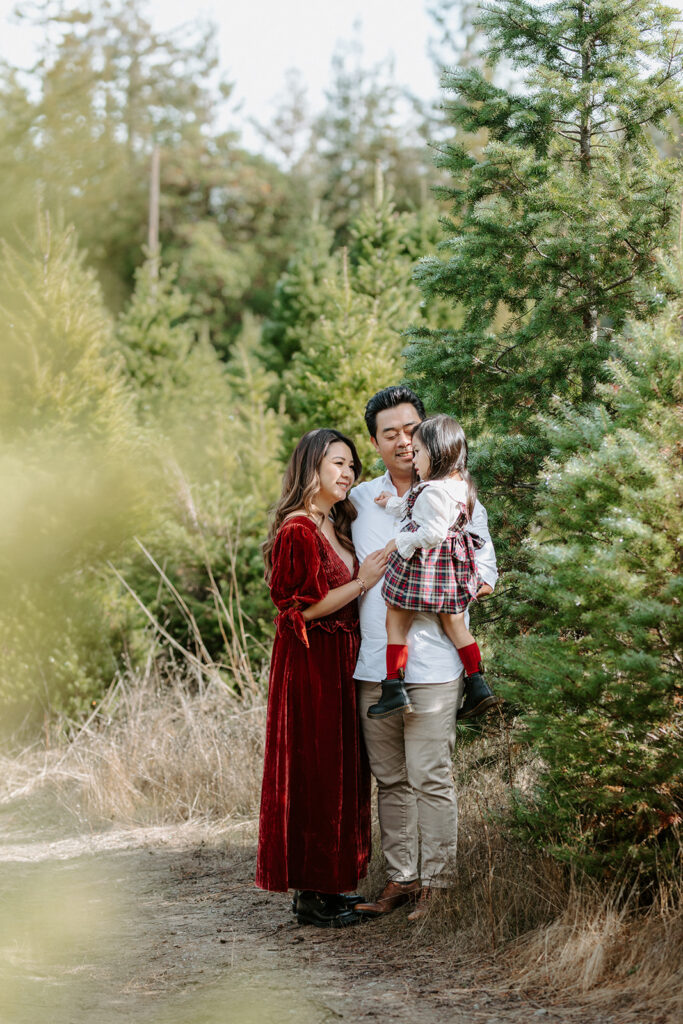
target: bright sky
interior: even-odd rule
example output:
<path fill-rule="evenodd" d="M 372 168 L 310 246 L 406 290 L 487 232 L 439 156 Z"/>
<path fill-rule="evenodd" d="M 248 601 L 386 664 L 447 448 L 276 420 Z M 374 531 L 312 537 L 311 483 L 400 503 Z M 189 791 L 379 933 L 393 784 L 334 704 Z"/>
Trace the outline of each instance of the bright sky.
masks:
<path fill-rule="evenodd" d="M 235 97 L 242 102 L 242 117 L 267 121 L 273 100 L 282 88 L 287 68 L 299 68 L 307 86 L 310 106 L 315 110 L 322 106 L 324 90 L 329 81 L 331 56 L 338 40 L 351 38 L 355 22 L 360 22 L 366 64 L 374 64 L 391 55 L 395 61 L 396 79 L 425 99 L 438 95 L 436 76 L 427 54 L 427 41 L 432 24 L 426 12 L 428 0 L 253 0 L 201 0 L 190 6 L 186 0 L 149 0 L 148 9 L 156 29 L 167 30 L 187 22 L 192 16 L 206 15 L 219 26 L 218 39 L 221 63 L 226 77 L 235 84 Z M 39 36 L 24 24 L 13 23 L 12 14 L 17 0 L 0 0 L 0 56 L 24 66 L 30 63 Z"/>

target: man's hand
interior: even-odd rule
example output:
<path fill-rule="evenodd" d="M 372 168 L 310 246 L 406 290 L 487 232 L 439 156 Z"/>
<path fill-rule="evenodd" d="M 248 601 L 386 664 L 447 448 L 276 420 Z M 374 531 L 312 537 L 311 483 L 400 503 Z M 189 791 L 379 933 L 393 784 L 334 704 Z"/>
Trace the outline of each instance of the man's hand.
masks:
<path fill-rule="evenodd" d="M 487 597 L 493 593 L 493 588 L 487 583 L 482 583 L 482 584 L 476 594 L 476 598 L 477 600 L 483 597 Z"/>

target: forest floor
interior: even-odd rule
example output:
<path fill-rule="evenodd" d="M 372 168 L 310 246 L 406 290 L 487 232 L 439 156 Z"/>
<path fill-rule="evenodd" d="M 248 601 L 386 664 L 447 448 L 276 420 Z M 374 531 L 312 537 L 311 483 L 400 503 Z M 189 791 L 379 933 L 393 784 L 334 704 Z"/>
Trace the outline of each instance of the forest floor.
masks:
<path fill-rule="evenodd" d="M 124 1021 L 140 1024 L 273 1024 L 293 1019 L 299 1024 L 380 1019 L 388 1024 L 460 1024 L 530 1024 L 535 1021 L 606 1024 L 645 1020 L 629 1014 L 627 1006 L 603 1008 L 555 1002 L 549 995 L 517 990 L 494 957 L 463 957 L 432 928 L 408 925 L 404 907 L 385 919 L 342 930 L 325 930 L 298 926 L 290 910 L 290 897 L 254 889 L 255 822 L 243 821 L 220 831 L 196 825 L 126 829 L 110 828 L 85 834 L 75 821 L 35 796 L 0 809 L 0 1024 L 107 1024 Z"/>

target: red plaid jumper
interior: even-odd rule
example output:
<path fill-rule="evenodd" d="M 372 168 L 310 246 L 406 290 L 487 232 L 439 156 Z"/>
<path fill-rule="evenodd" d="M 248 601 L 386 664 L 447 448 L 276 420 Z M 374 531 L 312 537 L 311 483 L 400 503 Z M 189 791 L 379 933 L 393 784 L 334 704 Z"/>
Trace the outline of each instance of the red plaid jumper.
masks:
<path fill-rule="evenodd" d="M 485 544 L 478 535 L 469 533 L 464 529 L 468 521 L 466 507 L 462 503 L 457 518 L 450 527 L 445 540 L 435 547 L 417 548 L 410 558 L 404 559 L 397 550 L 390 557 L 382 588 L 382 595 L 389 605 L 415 611 L 457 613 L 464 611 L 478 589 L 478 578 L 474 552 Z M 413 518 L 413 510 L 418 496 L 427 484 L 411 489 L 407 499 L 402 532 L 416 532 L 420 526 Z"/>

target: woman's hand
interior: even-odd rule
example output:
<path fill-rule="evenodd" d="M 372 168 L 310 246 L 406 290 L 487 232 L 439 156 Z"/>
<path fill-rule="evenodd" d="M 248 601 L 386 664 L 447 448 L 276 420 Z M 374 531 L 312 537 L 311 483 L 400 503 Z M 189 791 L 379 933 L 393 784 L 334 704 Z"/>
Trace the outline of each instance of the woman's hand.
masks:
<path fill-rule="evenodd" d="M 392 497 L 391 493 L 386 491 L 382 491 L 374 500 L 376 504 L 385 509 L 388 501 Z"/>
<path fill-rule="evenodd" d="M 359 568 L 358 577 L 365 585 L 366 589 L 371 589 L 384 575 L 386 568 L 388 557 L 386 554 L 386 549 L 378 549 L 367 556 L 363 561 Z"/>
<path fill-rule="evenodd" d="M 397 545 L 396 540 L 392 538 L 386 545 L 383 551 L 387 559 L 387 561 L 391 554 L 397 550 Z"/>

